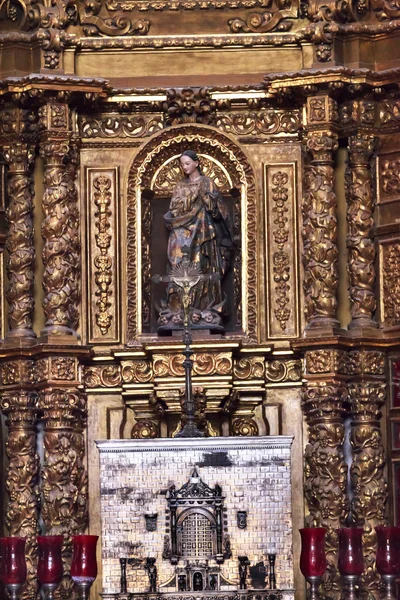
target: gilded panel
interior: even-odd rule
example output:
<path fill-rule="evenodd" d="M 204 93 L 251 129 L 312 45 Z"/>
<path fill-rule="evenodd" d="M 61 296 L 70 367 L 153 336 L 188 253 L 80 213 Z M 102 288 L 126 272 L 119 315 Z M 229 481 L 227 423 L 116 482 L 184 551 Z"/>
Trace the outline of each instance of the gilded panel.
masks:
<path fill-rule="evenodd" d="M 380 269 L 379 267 L 380 277 L 380 305 L 381 319 L 386 327 L 400 326 L 400 240 L 390 240 L 380 244 L 379 259 Z"/>
<path fill-rule="evenodd" d="M 400 152 L 379 156 L 378 161 L 379 198 L 378 203 L 381 204 L 394 201 L 400 199 Z"/>
<path fill-rule="evenodd" d="M 296 163 L 279 163 L 265 165 L 264 169 L 265 211 L 265 227 L 266 235 L 265 258 L 266 270 L 265 274 L 266 288 L 267 320 L 266 318 L 267 334 L 268 339 L 278 339 L 297 336 L 299 332 L 298 314 L 299 310 L 298 292 L 296 268 L 298 258 L 297 241 L 297 214 L 295 198 L 296 182 Z"/>
<path fill-rule="evenodd" d="M 87 167 L 85 175 L 85 184 L 87 192 L 87 227 L 88 265 L 89 279 L 88 277 L 89 343 L 114 342 L 119 341 L 119 284 L 118 251 L 118 213 L 117 209 L 118 187 L 118 168 L 93 168 Z"/>

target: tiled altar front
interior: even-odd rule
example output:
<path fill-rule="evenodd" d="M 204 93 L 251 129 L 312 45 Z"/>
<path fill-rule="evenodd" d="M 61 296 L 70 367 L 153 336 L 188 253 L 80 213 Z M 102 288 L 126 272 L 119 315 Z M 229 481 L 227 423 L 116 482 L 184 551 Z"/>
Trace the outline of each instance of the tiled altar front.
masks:
<path fill-rule="evenodd" d="M 235 598 L 293 597 L 292 514 L 290 451 L 292 438 L 284 436 L 247 438 L 166 439 L 101 441 L 97 443 L 100 454 L 102 541 L 103 598 L 121 596 L 121 571 L 120 558 L 128 558 L 126 573 L 127 592 L 131 597 L 158 596 L 188 598 L 214 597 Z M 269 568 L 271 555 L 275 555 L 276 590 L 269 592 L 271 585 Z M 150 571 L 148 559 L 152 559 L 156 570 Z"/>

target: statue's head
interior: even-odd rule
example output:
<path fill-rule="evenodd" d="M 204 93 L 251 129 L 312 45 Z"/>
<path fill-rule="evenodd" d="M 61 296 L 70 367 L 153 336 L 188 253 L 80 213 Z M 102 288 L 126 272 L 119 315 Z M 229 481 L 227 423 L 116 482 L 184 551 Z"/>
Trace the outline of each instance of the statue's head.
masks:
<path fill-rule="evenodd" d="M 199 156 L 194 150 L 188 149 L 181 154 L 179 161 L 182 168 L 186 176 L 190 176 L 193 171 L 198 171 L 199 174 L 201 174 L 200 163 Z"/>

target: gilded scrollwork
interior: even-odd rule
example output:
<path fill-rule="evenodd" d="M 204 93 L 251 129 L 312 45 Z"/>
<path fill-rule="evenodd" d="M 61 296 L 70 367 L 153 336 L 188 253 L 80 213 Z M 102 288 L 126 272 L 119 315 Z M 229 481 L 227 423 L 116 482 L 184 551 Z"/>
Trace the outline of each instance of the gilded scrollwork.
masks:
<path fill-rule="evenodd" d="M 383 296 L 384 322 L 386 326 L 396 326 L 400 324 L 400 244 L 397 240 L 393 242 L 383 245 L 382 253 L 383 287 Z"/>
<path fill-rule="evenodd" d="M 336 242 L 337 232 L 336 201 L 334 186 L 333 153 L 338 147 L 337 136 L 329 131 L 315 131 L 308 134 L 306 142 L 306 146 L 312 157 L 311 163 L 305 168 L 305 193 L 303 201 L 303 241 L 304 247 L 303 258 L 305 269 L 304 279 L 305 301 L 305 311 L 308 328 L 323 326 L 335 326 L 339 323 L 336 318 L 337 299 L 336 295 L 338 283 L 338 250 Z"/>
<path fill-rule="evenodd" d="M 9 330 L 6 337 L 23 339 L 36 338 L 33 328 L 34 299 L 33 295 L 34 279 L 34 263 L 35 257 L 33 223 L 33 176 L 31 168 L 35 153 L 34 145 L 14 140 L 11 146 L 3 145 L 3 156 L 9 168 L 7 190 L 10 201 L 6 211 L 6 217 L 8 228 L 6 246 L 8 253 L 7 265 L 8 283 L 6 294 L 8 305 L 8 318 Z"/>
<path fill-rule="evenodd" d="M 377 323 L 372 319 L 376 306 L 375 291 L 375 250 L 373 229 L 374 225 L 373 215 L 374 203 L 373 196 L 374 194 L 370 161 L 374 148 L 374 136 L 367 134 L 358 134 L 349 138 L 349 162 L 346 170 L 347 214 L 348 229 L 347 244 L 349 252 L 348 269 L 350 282 L 349 291 L 351 302 L 351 312 L 352 320 L 349 326 L 351 329 L 363 327 L 377 327 Z"/>
<path fill-rule="evenodd" d="M 396 99 L 384 99 L 380 104 L 379 116 L 381 124 L 385 126 L 397 125 L 400 121 L 400 100 Z"/>
<path fill-rule="evenodd" d="M 164 125 L 164 118 L 160 115 L 152 115 L 149 117 L 142 115 L 126 116 L 117 114 L 115 115 L 105 115 L 100 117 L 84 116 L 80 117 L 79 122 L 79 127 L 82 137 L 88 139 L 100 137 L 103 138 L 114 138 L 119 137 L 136 138 L 147 137 L 163 129 Z"/>
<path fill-rule="evenodd" d="M 305 356 L 306 364 L 306 374 L 317 374 L 332 373 L 340 370 L 340 368 L 343 363 L 343 351 L 331 349 L 319 349 L 315 350 L 311 350 L 307 351 Z"/>
<path fill-rule="evenodd" d="M 365 564 L 364 572 L 360 581 L 360 587 L 364 593 L 377 594 L 379 585 L 375 569 L 376 541 L 375 526 L 385 524 L 385 507 L 388 495 L 384 472 L 385 468 L 385 452 L 382 442 L 382 435 L 379 424 L 380 410 L 385 400 L 385 381 L 366 381 L 348 383 L 349 400 L 351 404 L 352 422 L 352 427 L 350 439 L 353 453 L 352 465 L 350 471 L 353 494 L 351 505 L 354 522 L 359 526 L 364 528 L 363 543 L 363 552 Z"/>
<path fill-rule="evenodd" d="M 380 164 L 380 185 L 383 198 L 388 198 L 395 197 L 400 194 L 400 156 L 396 155 L 389 158 L 381 159 Z"/>
<path fill-rule="evenodd" d="M 74 24 L 78 24 L 82 27 L 83 31 L 86 36 L 112 36 L 135 35 L 145 35 L 149 32 L 150 22 L 144 19 L 133 20 L 123 15 L 110 15 L 107 4 L 99 1 L 79 0 L 72 0 L 67 5 L 67 12 L 68 20 Z"/>
<path fill-rule="evenodd" d="M 39 477 L 40 461 L 37 449 L 36 425 L 38 418 L 38 404 L 36 392 L 16 391 L 14 392 L 3 392 L 1 402 L 1 409 L 6 416 L 8 429 L 8 437 L 6 443 L 6 451 L 8 459 L 8 464 L 5 483 L 9 499 L 6 514 L 6 523 L 9 535 L 22 537 L 26 538 L 27 583 L 24 592 L 24 597 L 33 600 L 37 597 L 37 591 L 36 536 L 39 532 L 39 489 L 38 485 Z"/>
<path fill-rule="evenodd" d="M 167 90 L 167 97 L 162 106 L 166 125 L 173 125 L 185 123 L 194 123 L 211 124 L 215 116 L 217 102 L 211 98 L 210 91 L 206 88 L 179 88 Z"/>
<path fill-rule="evenodd" d="M 108 387 L 117 387 L 121 385 L 122 381 L 121 369 L 120 365 L 103 365 L 99 366 L 92 366 L 84 367 L 83 372 L 83 381 L 86 388 Z"/>
<path fill-rule="evenodd" d="M 297 382 L 301 381 L 302 375 L 302 365 L 301 360 L 274 360 L 270 361 L 266 361 L 265 376 L 266 382 L 270 383 Z"/>
<path fill-rule="evenodd" d="M 285 331 L 287 322 L 290 318 L 291 312 L 287 305 L 290 303 L 289 293 L 290 287 L 288 282 L 290 279 L 290 263 L 289 254 L 286 250 L 287 244 L 289 237 L 288 218 L 286 214 L 288 211 L 286 204 L 289 198 L 287 185 L 289 180 L 288 174 L 282 171 L 278 171 L 272 175 L 272 198 L 273 206 L 272 211 L 275 215 L 274 223 L 277 228 L 272 230 L 272 235 L 277 248 L 272 254 L 273 270 L 273 274 L 275 285 L 275 302 L 277 306 L 274 309 L 274 314 L 280 325 L 282 331 Z"/>
<path fill-rule="evenodd" d="M 111 191 L 112 185 L 112 179 L 104 173 L 94 178 L 93 183 L 93 194 L 94 202 L 97 208 L 95 215 L 95 225 L 97 232 L 95 235 L 96 245 L 99 250 L 99 254 L 94 257 L 94 261 L 95 271 L 94 276 L 97 289 L 96 291 L 98 311 L 95 316 L 97 325 L 104 336 L 107 333 L 110 327 L 112 319 L 112 315 L 109 309 L 111 305 L 111 288 L 113 277 L 113 262 L 112 258 L 109 254 L 111 243 L 110 222 L 109 218 L 111 214 L 110 208 L 112 195 Z"/>
<path fill-rule="evenodd" d="M 260 356 L 250 356 L 234 360 L 234 376 L 238 379 L 242 380 L 253 379 L 262 379 L 264 376 L 264 372 L 265 368 L 264 363 L 264 357 Z"/>
<path fill-rule="evenodd" d="M 265 111 L 259 112 L 242 112 L 238 113 L 230 112 L 223 114 L 217 113 L 215 120 L 215 126 L 219 129 L 238 136 L 259 135 L 270 135 L 280 133 L 295 133 L 300 129 L 301 123 L 299 110 L 291 110 L 283 111 L 266 109 Z"/>
<path fill-rule="evenodd" d="M 296 17 L 297 11 L 292 9 L 290 0 L 282 1 L 278 0 L 276 3 L 269 2 L 269 6 L 270 10 L 262 13 L 255 12 L 250 14 L 246 19 L 242 19 L 238 18 L 232 19 L 228 22 L 230 29 L 233 33 L 238 33 L 242 32 L 247 33 L 265 33 L 275 31 L 289 31 L 294 23 L 288 19 Z"/>
<path fill-rule="evenodd" d="M 172 165 L 171 163 L 165 164 L 158 170 L 153 179 L 152 184 L 152 188 L 154 192 L 161 194 L 171 195 L 173 190 L 176 185 L 182 178 L 182 172 L 177 159 L 176 164 Z M 228 193 L 232 187 L 232 182 L 227 173 L 223 170 L 219 164 L 214 161 L 209 157 L 200 155 L 202 174 L 213 180 L 221 193 Z"/>
<path fill-rule="evenodd" d="M 121 374 L 123 383 L 146 383 L 152 380 L 153 374 L 152 365 L 150 361 L 146 360 L 129 360 L 125 361 L 121 361 Z"/>
<path fill-rule="evenodd" d="M 232 370 L 232 356 L 230 352 L 217 352 L 213 353 L 194 353 L 193 358 L 193 375 L 224 375 L 231 374 Z M 164 377 L 168 376 L 177 377 L 182 377 L 185 373 L 183 366 L 184 356 L 181 354 L 153 354 L 153 368 L 155 377 Z"/>
<path fill-rule="evenodd" d="M 309 440 L 305 450 L 305 495 L 310 513 L 307 522 L 309 526 L 323 527 L 327 529 L 325 544 L 328 566 L 324 579 L 324 585 L 336 594 L 339 589 L 339 579 L 336 567 L 337 559 L 337 538 L 336 529 L 342 526 L 348 513 L 349 503 L 346 496 L 347 468 L 344 458 L 343 448 L 344 438 L 344 425 L 342 417 L 343 404 L 346 394 L 344 388 L 335 383 L 331 384 L 327 382 L 309 382 L 303 389 L 302 405 L 309 427 Z"/>

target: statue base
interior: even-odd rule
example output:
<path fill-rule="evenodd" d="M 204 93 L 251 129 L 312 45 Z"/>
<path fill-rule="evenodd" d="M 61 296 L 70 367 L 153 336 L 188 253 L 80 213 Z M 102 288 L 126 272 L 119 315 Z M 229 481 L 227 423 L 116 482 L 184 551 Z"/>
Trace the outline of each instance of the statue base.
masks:
<path fill-rule="evenodd" d="M 190 311 L 189 318 L 190 323 L 189 324 L 191 332 L 201 331 L 206 332 L 224 334 L 225 330 L 220 313 L 213 309 L 207 309 L 203 311 L 194 309 Z M 160 335 L 173 335 L 177 332 L 182 332 L 184 329 L 184 315 L 182 310 L 174 312 L 167 310 L 160 312 L 157 333 Z"/>

